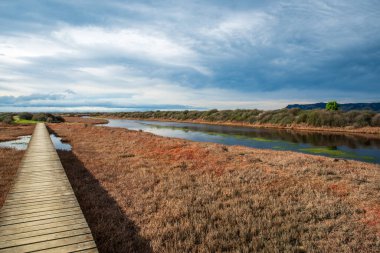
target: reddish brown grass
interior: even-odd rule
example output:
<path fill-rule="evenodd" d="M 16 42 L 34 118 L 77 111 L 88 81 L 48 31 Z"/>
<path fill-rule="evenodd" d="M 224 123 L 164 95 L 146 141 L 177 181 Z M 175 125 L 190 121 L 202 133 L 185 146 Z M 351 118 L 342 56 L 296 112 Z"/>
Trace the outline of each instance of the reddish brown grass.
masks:
<path fill-rule="evenodd" d="M 255 149 L 237 146 L 227 147 L 218 144 L 198 143 L 179 139 L 159 137 L 149 133 L 130 131 L 125 129 L 57 124 L 49 126 L 59 135 L 70 141 L 73 147 L 73 154 L 61 153 L 62 160 L 101 252 L 222 252 L 253 252 L 257 251 L 272 252 L 378 252 L 380 245 L 380 166 L 361 162 L 340 160 L 297 153 Z"/>
<path fill-rule="evenodd" d="M 0 148 L 0 207 L 2 207 L 10 188 L 13 181 L 17 172 L 18 167 L 24 153 L 24 151 L 20 151 L 12 149 L 4 148 Z M 4 141 L 16 139 L 19 136 L 27 135 L 31 135 L 34 129 L 34 125 L 12 125 L 0 124 L 0 141 Z"/>
<path fill-rule="evenodd" d="M 34 124 L 18 125 L 12 125 L 4 124 L 0 123 L 0 141 L 4 141 L 13 140 L 20 136 L 29 135 L 31 135 L 33 132 L 35 126 Z"/>
<path fill-rule="evenodd" d="M 7 193 L 9 192 L 11 186 L 17 172 L 18 167 L 24 153 L 24 151 L 20 151 L 13 149 L 4 148 L 0 148 L 0 208 L 2 207 L 5 201 Z"/>

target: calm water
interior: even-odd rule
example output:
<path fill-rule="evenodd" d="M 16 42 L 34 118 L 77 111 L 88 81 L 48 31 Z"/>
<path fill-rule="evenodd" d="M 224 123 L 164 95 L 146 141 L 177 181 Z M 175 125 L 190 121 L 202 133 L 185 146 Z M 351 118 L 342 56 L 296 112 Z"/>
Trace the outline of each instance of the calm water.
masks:
<path fill-rule="evenodd" d="M 6 141 L 0 142 L 0 148 L 13 148 L 19 150 L 26 150 L 26 149 L 31 138 L 31 135 L 26 135 L 28 136 L 21 136 L 16 139 L 17 140 Z"/>
<path fill-rule="evenodd" d="M 50 137 L 54 145 L 57 150 L 61 150 L 70 151 L 72 149 L 71 145 L 67 143 L 63 143 L 61 139 L 62 139 L 62 138 L 55 136 L 57 135 L 51 134 Z"/>
<path fill-rule="evenodd" d="M 15 140 L 0 142 L 0 148 L 13 148 L 19 150 L 26 150 L 31 137 L 30 135 L 26 136 L 22 136 Z M 71 145 L 66 143 L 62 142 L 60 137 L 58 137 L 51 133 L 50 137 L 54 145 L 57 150 L 61 150 L 70 151 L 71 149 Z"/>
<path fill-rule="evenodd" d="M 280 150 L 288 150 L 311 154 L 315 154 L 338 158 L 352 159 L 376 163 L 380 163 L 380 138 L 376 139 L 372 137 L 342 134 L 319 133 L 300 131 L 270 129 L 241 127 L 221 126 L 202 124 L 167 122 L 148 121 L 138 120 L 116 120 L 110 119 L 106 126 L 111 127 L 121 127 L 133 130 L 141 130 L 163 136 L 170 137 L 174 137 L 204 142 L 213 142 L 228 145 L 239 145 L 257 148 Z"/>

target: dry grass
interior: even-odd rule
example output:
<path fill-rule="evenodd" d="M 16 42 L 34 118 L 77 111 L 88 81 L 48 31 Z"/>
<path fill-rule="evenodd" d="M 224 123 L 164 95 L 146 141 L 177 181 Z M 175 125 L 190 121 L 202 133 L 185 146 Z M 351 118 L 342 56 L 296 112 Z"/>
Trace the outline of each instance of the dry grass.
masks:
<path fill-rule="evenodd" d="M 24 153 L 24 151 L 20 151 L 12 149 L 4 148 L 0 148 L 0 208 L 2 207 L 5 201 L 7 193 L 9 192 L 11 186 L 17 172 L 18 167 Z"/>
<path fill-rule="evenodd" d="M 65 116 L 64 119 L 66 123 L 77 123 L 94 124 L 104 124 L 108 123 L 108 120 L 104 119 L 96 118 L 89 118 L 75 117 Z"/>
<path fill-rule="evenodd" d="M 12 149 L 4 148 L 0 148 L 0 207 L 2 207 L 10 188 L 15 176 L 17 172 L 18 167 L 24 153 L 24 151 L 20 151 Z M 34 129 L 34 125 L 12 125 L 0 124 L 0 141 L 4 141 L 16 139 L 18 136 L 27 135 L 31 135 Z"/>
<path fill-rule="evenodd" d="M 152 134 L 121 129 L 75 125 L 56 124 L 49 126 L 59 135 L 70 141 L 73 147 L 73 153 L 61 153 L 62 160 L 101 252 L 256 252 L 379 252 L 380 242 L 380 166 L 361 162 L 341 160 L 294 153 L 255 149 L 242 147 L 226 147 L 218 144 L 198 143 L 179 139 L 159 137 Z"/>
<path fill-rule="evenodd" d="M 31 135 L 33 132 L 35 126 L 34 124 L 22 125 L 14 125 L 4 124 L 0 123 L 0 141 L 4 141 L 13 140 L 20 136 L 29 135 Z"/>

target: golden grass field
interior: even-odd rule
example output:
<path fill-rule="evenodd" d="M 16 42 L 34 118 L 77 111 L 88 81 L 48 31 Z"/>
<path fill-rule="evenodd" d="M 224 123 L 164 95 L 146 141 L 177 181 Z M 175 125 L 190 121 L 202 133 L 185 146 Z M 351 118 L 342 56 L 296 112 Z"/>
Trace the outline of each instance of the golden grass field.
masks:
<path fill-rule="evenodd" d="M 256 252 L 378 252 L 380 247 L 380 166 L 356 161 L 349 161 L 282 151 L 262 150 L 236 146 L 226 146 L 208 143 L 200 143 L 179 139 L 161 137 L 148 133 L 115 128 L 97 127 L 81 124 L 49 124 L 50 129 L 73 145 L 73 152 L 58 152 L 101 252 Z"/>

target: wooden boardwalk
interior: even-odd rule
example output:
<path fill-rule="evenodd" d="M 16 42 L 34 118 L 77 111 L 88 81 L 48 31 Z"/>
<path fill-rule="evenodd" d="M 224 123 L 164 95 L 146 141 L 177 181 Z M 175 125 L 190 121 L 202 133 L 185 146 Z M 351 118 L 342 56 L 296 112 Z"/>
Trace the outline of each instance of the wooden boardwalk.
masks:
<path fill-rule="evenodd" d="M 47 130 L 43 123 L 37 124 L 26 152 L 20 165 L 16 179 L 0 212 L 0 252 L 98 252 L 90 230 L 75 196 Z"/>

